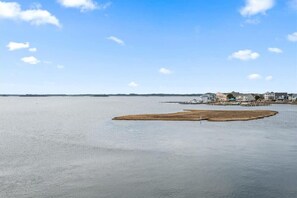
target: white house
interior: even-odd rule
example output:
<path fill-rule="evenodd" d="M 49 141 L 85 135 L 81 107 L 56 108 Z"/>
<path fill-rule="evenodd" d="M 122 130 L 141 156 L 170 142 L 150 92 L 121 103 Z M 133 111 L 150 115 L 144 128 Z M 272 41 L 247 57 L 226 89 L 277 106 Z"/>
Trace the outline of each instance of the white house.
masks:
<path fill-rule="evenodd" d="M 275 100 L 275 93 L 273 92 L 266 92 L 264 95 L 264 100 Z"/>
<path fill-rule="evenodd" d="M 291 101 L 297 101 L 297 94 L 288 94 L 288 100 Z"/>
<path fill-rule="evenodd" d="M 214 102 L 215 100 L 215 94 L 207 93 L 205 95 L 204 93 L 201 97 L 203 103 L 205 103 Z"/>

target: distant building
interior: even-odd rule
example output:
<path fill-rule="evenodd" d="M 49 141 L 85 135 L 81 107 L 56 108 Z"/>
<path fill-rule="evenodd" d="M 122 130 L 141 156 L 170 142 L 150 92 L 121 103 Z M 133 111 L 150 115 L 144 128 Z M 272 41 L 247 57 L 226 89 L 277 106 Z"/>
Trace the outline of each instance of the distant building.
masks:
<path fill-rule="evenodd" d="M 255 97 L 251 94 L 239 94 L 236 98 L 237 101 L 248 102 L 250 102 L 255 101 Z"/>
<path fill-rule="evenodd" d="M 242 94 L 240 92 L 236 92 L 234 91 L 229 94 L 231 94 L 236 98 L 240 95 Z"/>
<path fill-rule="evenodd" d="M 275 100 L 279 100 L 283 101 L 284 100 L 288 100 L 288 94 L 284 92 L 278 92 L 280 93 L 275 93 Z"/>
<path fill-rule="evenodd" d="M 273 92 L 266 92 L 264 95 L 264 100 L 268 100 L 266 101 L 271 100 L 275 100 L 276 98 L 275 93 Z"/>
<path fill-rule="evenodd" d="M 210 93 L 205 93 L 207 94 L 203 94 L 201 97 L 202 103 L 206 103 L 213 102 L 216 100 L 216 94 Z"/>
<path fill-rule="evenodd" d="M 219 101 L 224 101 L 224 102 L 228 101 L 227 94 L 219 92 L 217 93 L 216 94 L 216 100 Z"/>
<path fill-rule="evenodd" d="M 291 101 L 297 101 L 297 94 L 288 94 L 288 100 Z"/>

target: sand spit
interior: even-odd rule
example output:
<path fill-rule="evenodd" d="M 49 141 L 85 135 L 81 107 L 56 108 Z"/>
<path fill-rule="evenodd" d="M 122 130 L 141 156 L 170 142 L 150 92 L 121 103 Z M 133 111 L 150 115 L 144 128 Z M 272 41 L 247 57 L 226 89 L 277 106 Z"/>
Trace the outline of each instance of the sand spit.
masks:
<path fill-rule="evenodd" d="M 150 120 L 173 121 L 198 121 L 203 120 L 223 122 L 224 121 L 245 121 L 259 119 L 276 115 L 279 112 L 267 110 L 244 110 L 240 111 L 218 110 L 185 110 L 182 112 L 163 114 L 149 114 L 133 115 L 129 115 L 117 117 L 113 118 L 113 120 L 140 120 L 144 121 L 145 120 L 149 121 Z"/>

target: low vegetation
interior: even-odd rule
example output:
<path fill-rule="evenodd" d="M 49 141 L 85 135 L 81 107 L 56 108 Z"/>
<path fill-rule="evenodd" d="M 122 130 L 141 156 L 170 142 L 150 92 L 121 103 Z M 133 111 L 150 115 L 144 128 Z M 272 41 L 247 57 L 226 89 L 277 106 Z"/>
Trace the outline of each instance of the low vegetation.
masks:
<path fill-rule="evenodd" d="M 163 114 L 150 114 L 132 115 L 122 116 L 113 118 L 113 120 L 152 120 L 175 121 L 198 121 L 202 120 L 215 121 L 243 121 L 259 119 L 267 117 L 276 115 L 278 112 L 274 111 L 264 110 L 249 110 L 239 111 L 219 110 L 186 110 L 182 112 Z"/>

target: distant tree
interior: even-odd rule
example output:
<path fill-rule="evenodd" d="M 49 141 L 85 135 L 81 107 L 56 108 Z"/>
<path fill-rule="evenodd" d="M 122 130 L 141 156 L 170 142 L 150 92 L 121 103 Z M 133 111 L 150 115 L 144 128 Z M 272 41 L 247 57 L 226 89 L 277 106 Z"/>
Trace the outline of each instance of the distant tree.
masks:
<path fill-rule="evenodd" d="M 256 102 L 257 101 L 260 99 L 261 99 L 261 97 L 257 95 L 255 97 Z"/>
<path fill-rule="evenodd" d="M 231 94 L 231 93 L 227 95 L 227 99 L 234 99 L 235 98 L 233 94 Z"/>

